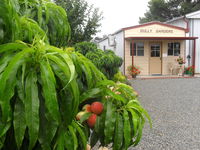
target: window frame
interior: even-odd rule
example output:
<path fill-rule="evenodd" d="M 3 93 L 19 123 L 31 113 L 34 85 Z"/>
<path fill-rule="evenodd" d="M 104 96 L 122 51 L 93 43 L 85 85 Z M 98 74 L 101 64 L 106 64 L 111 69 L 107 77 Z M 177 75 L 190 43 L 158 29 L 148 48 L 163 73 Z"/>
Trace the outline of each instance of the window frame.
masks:
<path fill-rule="evenodd" d="M 168 42 L 168 47 L 167 52 L 168 56 L 179 56 L 181 52 L 181 43 L 179 42 Z M 179 52 L 179 54 L 177 55 L 175 55 L 175 51 Z M 169 54 L 169 51 L 173 52 Z M 175 45 L 178 44 L 178 47 Z"/>
<path fill-rule="evenodd" d="M 134 56 L 144 56 L 144 42 L 138 42 L 134 42 Z M 130 42 L 130 56 L 132 56 L 132 42 Z M 142 55 L 138 55 L 138 51 L 142 51 L 143 54 Z M 142 46 L 140 47 L 137 45 L 141 44 L 142 43 Z M 142 47 L 143 45 L 143 49 L 141 49 Z"/>

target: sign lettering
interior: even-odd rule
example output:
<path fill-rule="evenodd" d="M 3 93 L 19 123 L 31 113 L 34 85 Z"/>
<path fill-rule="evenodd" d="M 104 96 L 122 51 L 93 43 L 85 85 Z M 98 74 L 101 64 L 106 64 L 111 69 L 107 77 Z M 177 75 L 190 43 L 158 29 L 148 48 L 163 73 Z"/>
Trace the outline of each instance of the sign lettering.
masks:
<path fill-rule="evenodd" d="M 154 29 L 156 30 L 145 28 L 147 29 L 140 29 L 139 32 L 142 33 L 174 33 L 174 31 L 169 29 Z"/>

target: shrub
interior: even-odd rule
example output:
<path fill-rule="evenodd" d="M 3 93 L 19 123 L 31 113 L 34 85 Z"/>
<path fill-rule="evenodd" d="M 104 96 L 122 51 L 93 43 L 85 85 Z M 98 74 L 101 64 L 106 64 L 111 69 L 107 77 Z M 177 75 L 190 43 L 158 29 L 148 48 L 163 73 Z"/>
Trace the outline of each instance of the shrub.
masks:
<path fill-rule="evenodd" d="M 125 76 L 119 71 L 114 75 L 114 76 L 112 80 L 116 82 L 119 82 L 126 83 L 127 80 Z"/>
<path fill-rule="evenodd" d="M 89 42 L 83 42 L 75 45 L 75 50 L 81 53 L 87 57 L 89 59 L 96 65 L 98 69 L 104 73 L 108 79 L 112 79 L 117 72 L 118 72 L 119 68 L 122 64 L 122 58 L 119 57 L 115 55 L 115 53 L 111 50 L 102 51 L 102 50 L 96 48 L 98 47 L 94 44 Z"/>
<path fill-rule="evenodd" d="M 77 51 L 84 55 L 84 56 L 89 52 L 94 52 L 98 49 L 97 48 L 96 44 L 89 42 L 83 42 L 75 44 L 75 46 L 74 46 L 76 51 Z"/>

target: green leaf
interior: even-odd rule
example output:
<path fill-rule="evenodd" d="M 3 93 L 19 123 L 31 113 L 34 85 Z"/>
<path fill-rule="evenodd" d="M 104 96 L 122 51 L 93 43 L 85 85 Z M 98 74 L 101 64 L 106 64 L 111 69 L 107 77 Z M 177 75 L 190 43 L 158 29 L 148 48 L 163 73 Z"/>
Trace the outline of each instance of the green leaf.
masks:
<path fill-rule="evenodd" d="M 72 80 L 69 84 L 68 83 L 68 78 L 67 78 L 65 73 L 61 68 L 60 66 L 54 63 L 51 63 L 52 68 L 57 77 L 62 81 L 62 85 L 61 89 L 62 89 L 60 93 L 61 97 L 60 97 L 62 100 L 62 104 L 63 104 L 60 109 L 62 109 L 62 114 L 65 115 L 64 120 L 66 120 L 66 123 L 69 124 L 71 123 L 72 119 L 76 114 L 78 109 L 79 101 L 79 91 L 78 86 L 76 80 Z M 67 89 L 63 89 L 66 84 L 67 84 L 68 84 L 68 87 Z"/>
<path fill-rule="evenodd" d="M 87 81 L 87 85 L 89 89 L 92 87 L 93 80 L 92 77 L 92 73 L 89 67 L 85 61 L 81 60 L 80 63 L 81 63 L 81 67 L 83 71 L 85 74 L 86 79 Z"/>
<path fill-rule="evenodd" d="M 62 131 L 59 136 L 60 137 L 56 140 L 56 144 L 54 145 L 54 149 L 59 150 L 65 150 L 65 144 L 66 146 L 65 141 L 65 137 L 63 132 L 65 131 Z M 56 148 L 55 149 L 55 147 L 56 147 Z"/>
<path fill-rule="evenodd" d="M 138 131 L 138 128 L 140 120 L 139 116 L 138 116 L 136 112 L 135 114 L 135 111 L 131 109 L 128 109 L 128 110 L 131 114 L 133 126 L 133 137 L 135 137 Z"/>
<path fill-rule="evenodd" d="M 40 119 L 39 123 L 40 121 L 39 132 L 39 141 L 43 150 L 51 150 L 51 143 L 56 133 L 58 125 L 58 123 L 52 119 L 52 117 L 49 113 L 47 109 L 45 107 L 45 102 L 43 98 L 42 97 L 41 93 L 39 93 L 40 99 Z"/>
<path fill-rule="evenodd" d="M 0 138 L 0 150 L 4 145 L 4 144 L 6 137 L 4 136 Z"/>
<path fill-rule="evenodd" d="M 104 146 L 105 144 L 105 139 L 104 141 L 105 137 L 104 132 L 105 125 L 106 113 L 107 109 L 105 109 L 104 109 L 101 115 L 100 114 L 99 123 L 99 128 L 98 133 L 97 133 L 100 139 L 101 144 Z M 104 107 L 104 108 L 108 108 L 107 107 L 107 103 L 103 103 Z"/>
<path fill-rule="evenodd" d="M 104 135 L 105 133 L 105 143 L 106 145 L 110 143 L 111 142 L 113 138 L 114 131 L 115 125 L 114 127 L 115 123 L 115 118 L 116 120 L 115 116 L 116 118 L 115 110 L 114 106 L 111 101 L 107 101 L 106 113 L 105 124 Z"/>
<path fill-rule="evenodd" d="M 94 130 L 91 135 L 90 142 L 90 146 L 93 147 L 95 146 L 99 139 L 99 137 L 98 132 L 97 134 Z"/>
<path fill-rule="evenodd" d="M 87 138 L 85 134 L 84 133 L 84 132 L 78 124 L 74 121 L 73 120 L 72 124 L 75 129 L 76 127 L 76 129 L 78 132 L 82 141 L 83 146 L 83 150 L 84 150 L 88 149 L 86 148 L 87 146 Z"/>
<path fill-rule="evenodd" d="M 10 61 L 8 65 L 5 69 L 3 73 L 0 75 L 2 75 L 0 79 L 0 103 L 2 110 L 2 118 L 1 118 L 3 123 L 4 124 L 0 125 L 0 138 L 4 131 L 3 126 L 5 126 L 5 130 L 8 126 L 9 122 L 11 119 L 11 114 L 10 101 L 14 94 L 14 90 L 16 83 L 16 75 L 19 67 L 26 61 L 28 61 L 28 58 L 29 54 L 34 50 L 30 49 L 24 49 L 24 50 L 16 54 Z"/>
<path fill-rule="evenodd" d="M 14 123 L 13 121 L 14 128 L 15 138 L 18 149 L 20 149 L 21 145 L 22 145 L 22 141 L 23 141 L 26 128 L 25 110 L 25 107 L 23 103 L 20 99 L 17 98 L 16 101 L 14 111 Z"/>
<path fill-rule="evenodd" d="M 58 103 L 57 99 L 56 90 L 55 84 L 56 84 L 55 78 L 53 73 L 51 67 L 47 61 L 44 60 L 40 62 L 41 75 L 42 83 L 43 92 L 45 100 L 45 104 L 51 116 L 57 123 L 60 122 L 61 118 L 60 117 Z"/>
<path fill-rule="evenodd" d="M 62 59 L 63 57 L 63 59 L 67 65 L 70 71 L 70 78 L 68 84 L 75 78 L 75 72 L 76 74 L 75 69 L 75 67 L 73 62 L 69 55 L 68 56 L 67 52 L 65 52 L 58 48 L 52 46 L 48 46 L 50 47 L 47 49 L 47 51 L 52 52 L 58 52 L 59 55 Z"/>
<path fill-rule="evenodd" d="M 137 146 L 141 139 L 142 135 L 142 131 L 144 126 L 145 120 L 142 118 L 139 123 L 138 132 L 137 136 L 134 142 L 133 141 L 134 145 L 132 146 Z"/>
<path fill-rule="evenodd" d="M 82 123 L 88 119 L 91 115 L 91 114 L 92 113 L 89 112 L 85 113 L 80 119 L 81 124 Z"/>
<path fill-rule="evenodd" d="M 72 137 L 70 132 L 69 131 L 65 133 L 65 148 L 68 150 L 73 150 L 74 148 L 73 138 Z M 70 139 L 70 140 L 69 141 L 69 139 Z"/>
<path fill-rule="evenodd" d="M 29 150 L 31 150 L 34 146 L 38 138 L 39 128 L 39 101 L 38 94 L 37 79 L 37 75 L 35 71 L 30 71 L 30 72 L 27 77 L 26 80 L 25 88 L 26 92 L 25 101 L 25 106 L 26 122 L 28 127 L 29 139 L 30 140 L 29 145 Z"/>
<path fill-rule="evenodd" d="M 125 110 L 123 111 L 124 125 L 123 131 L 124 133 L 124 148 L 127 149 L 128 149 L 129 146 L 132 139 L 131 136 L 131 129 L 130 125 L 128 112 Z"/>
<path fill-rule="evenodd" d="M 28 48 L 26 45 L 18 43 L 6 43 L 8 44 L 4 44 L 0 45 L 0 53 L 6 52 L 10 52 L 23 49 L 26 48 Z"/>
<path fill-rule="evenodd" d="M 94 129 L 96 133 L 99 133 L 100 129 L 100 123 L 101 117 L 97 115 L 96 121 Z"/>
<path fill-rule="evenodd" d="M 73 140 L 74 147 L 73 150 L 77 150 L 78 146 L 78 139 L 77 139 L 75 131 L 73 127 L 69 125 L 68 127 Z"/>
<path fill-rule="evenodd" d="M 2 73 L 2 72 L 6 67 L 11 59 L 12 59 L 13 55 L 14 54 L 7 53 L 9 54 L 3 55 L 3 57 L 1 57 L 0 62 L 0 73 Z"/>
<path fill-rule="evenodd" d="M 83 93 L 80 97 L 80 103 L 84 102 L 85 100 L 99 96 L 102 91 L 100 88 L 92 88 L 94 89 L 90 89 Z"/>
<path fill-rule="evenodd" d="M 114 139 L 113 146 L 113 150 L 120 150 L 121 146 L 122 148 L 123 140 L 123 127 L 124 129 L 123 124 L 123 119 L 122 117 L 118 112 L 116 116 L 115 128 Z"/>
<path fill-rule="evenodd" d="M 126 102 L 126 98 L 125 100 L 121 95 L 115 94 L 116 93 L 107 88 L 106 90 L 105 88 L 105 91 L 106 95 L 110 96 L 116 100 L 120 101 L 124 103 Z"/>
<path fill-rule="evenodd" d="M 151 118 L 146 110 L 140 106 L 136 104 L 133 104 L 132 102 L 132 104 L 128 106 L 127 104 L 128 108 L 129 108 L 133 109 L 137 111 L 142 115 L 143 115 L 148 119 L 150 126 L 151 129 L 152 127 L 152 122 Z"/>
<path fill-rule="evenodd" d="M 136 113 L 138 117 L 137 121 L 138 123 L 137 134 L 135 139 L 136 140 L 129 145 L 132 145 L 133 143 L 133 146 L 136 146 L 139 142 L 141 139 L 142 135 L 142 131 L 145 121 L 145 119 L 142 114 L 141 110 L 136 108 L 132 107 L 132 110 Z"/>

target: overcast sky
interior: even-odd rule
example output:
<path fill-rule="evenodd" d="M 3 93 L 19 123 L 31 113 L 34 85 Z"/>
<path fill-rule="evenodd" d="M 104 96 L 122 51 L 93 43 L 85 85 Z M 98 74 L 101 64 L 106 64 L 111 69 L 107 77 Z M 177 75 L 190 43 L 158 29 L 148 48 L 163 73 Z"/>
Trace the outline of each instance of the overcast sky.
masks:
<path fill-rule="evenodd" d="M 103 20 L 101 21 L 102 25 L 100 28 L 101 32 L 96 35 L 101 36 L 105 34 L 110 34 L 124 27 L 133 26 L 133 25 L 137 25 L 139 21 L 139 17 L 142 17 L 146 11 L 148 7 L 148 1 L 150 0 L 85 0 L 90 4 L 94 4 L 94 7 L 98 7 L 103 13 Z"/>

